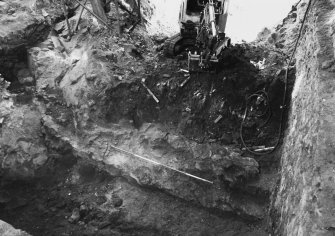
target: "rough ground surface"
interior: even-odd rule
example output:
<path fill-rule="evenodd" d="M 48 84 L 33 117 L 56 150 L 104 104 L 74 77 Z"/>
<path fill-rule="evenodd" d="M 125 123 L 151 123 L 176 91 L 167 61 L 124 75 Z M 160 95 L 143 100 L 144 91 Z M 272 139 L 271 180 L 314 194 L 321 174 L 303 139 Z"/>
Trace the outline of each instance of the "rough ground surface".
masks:
<path fill-rule="evenodd" d="M 262 40 L 256 43 L 236 45 L 228 50 L 216 73 L 193 74 L 185 85 L 181 86 L 188 76 L 179 69 L 187 69 L 186 54 L 170 60 L 161 54 L 163 36 L 149 37 L 141 24 L 131 33 L 125 33 L 120 37 L 101 26 L 98 22 L 85 12 L 78 30 L 71 40 L 67 39 L 66 24 L 60 16 L 58 1 L 30 1 L 30 5 L 22 1 L 2 1 L 8 8 L 0 17 L 7 24 L 0 36 L 0 43 L 10 35 L 24 46 L 1 43 L 3 63 L 0 70 L 4 77 L 1 81 L 0 114 L 1 128 L 0 151 L 0 218 L 13 225 L 33 235 L 251 235 L 259 236 L 269 235 L 273 230 L 269 223 L 270 195 L 274 193 L 279 176 L 277 172 L 280 160 L 280 148 L 272 154 L 260 157 L 247 153 L 240 143 L 239 126 L 243 117 L 246 97 L 259 90 L 268 91 L 272 117 L 264 127 L 259 128 L 266 118 L 248 118 L 243 134 L 249 146 L 272 146 L 276 144 L 281 112 L 280 105 L 283 92 L 284 69 L 291 43 Z M 118 152 L 113 147 L 122 148 L 172 167 L 214 182 L 210 184 Z M 61 52 L 53 43 L 53 38 L 49 35 L 50 25 L 41 12 L 42 6 L 50 16 L 66 50 Z M 292 90 L 295 72 L 293 68 L 289 72 L 288 91 Z M 116 28 L 114 6 L 108 16 L 111 27 Z M 156 103 L 142 84 L 142 79 L 160 101 Z M 126 12 L 121 12 L 123 26 L 127 28 L 130 21 Z M 74 26 L 79 12 L 69 14 L 70 25 Z M 38 27 L 31 37 L 18 37 L 33 28 Z M 21 15 L 32 21 L 15 21 Z"/>

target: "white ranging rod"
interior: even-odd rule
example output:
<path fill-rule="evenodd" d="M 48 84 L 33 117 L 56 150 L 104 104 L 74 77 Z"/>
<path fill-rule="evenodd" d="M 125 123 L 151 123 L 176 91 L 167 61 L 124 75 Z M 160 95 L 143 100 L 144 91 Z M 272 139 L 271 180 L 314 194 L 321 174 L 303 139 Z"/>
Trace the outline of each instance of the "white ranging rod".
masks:
<path fill-rule="evenodd" d="M 147 162 L 149 162 L 156 165 L 162 166 L 166 168 L 174 171 L 179 173 L 190 177 L 196 179 L 210 184 L 214 184 L 214 182 L 212 181 L 207 180 L 191 174 L 184 172 L 172 167 L 166 165 L 150 159 L 144 157 L 133 153 L 117 147 L 112 145 L 110 145 L 110 147 L 122 153 L 124 153 L 131 156 L 141 159 Z"/>

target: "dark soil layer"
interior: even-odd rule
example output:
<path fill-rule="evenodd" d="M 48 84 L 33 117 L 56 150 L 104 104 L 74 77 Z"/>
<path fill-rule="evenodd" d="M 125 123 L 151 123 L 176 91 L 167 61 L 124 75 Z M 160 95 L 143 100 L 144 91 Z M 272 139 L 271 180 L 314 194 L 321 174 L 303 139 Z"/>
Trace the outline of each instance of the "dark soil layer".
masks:
<path fill-rule="evenodd" d="M 230 145 L 239 145 L 239 130 L 245 107 L 245 99 L 255 92 L 261 90 L 268 93 L 271 112 L 270 122 L 259 131 L 260 124 L 267 120 L 268 116 L 261 118 L 254 118 L 249 125 L 253 129 L 247 130 L 246 139 L 253 139 L 249 146 L 257 146 L 261 145 L 270 146 L 274 144 L 277 137 L 272 134 L 278 133 L 281 113 L 281 108 L 284 91 L 284 69 L 287 57 L 274 49 L 272 50 L 267 47 L 262 47 L 245 44 L 233 46 L 227 52 L 215 73 L 197 73 L 191 74 L 190 79 L 182 88 L 181 86 L 188 76 L 178 70 L 187 68 L 187 62 L 181 54 L 179 59 L 171 60 L 161 56 L 159 66 L 155 68 L 149 64 L 147 70 L 151 71 L 146 83 L 161 102 L 157 104 L 140 83 L 123 84 L 106 92 L 107 99 L 102 107 L 102 113 L 106 114 L 106 119 L 114 123 L 126 116 L 133 120 L 135 128 L 140 127 L 143 122 L 156 122 L 164 124 L 189 138 L 201 143 L 210 141 Z M 290 70 L 288 81 L 288 95 L 292 89 L 294 81 L 294 71 Z M 257 69 L 250 61 L 261 61 L 265 58 L 267 59 L 262 70 Z"/>
<path fill-rule="evenodd" d="M 15 181 L 2 181 L 0 196 L 0 218 L 23 230 L 35 236 L 70 235 L 86 236 L 101 235 L 147 236 L 162 235 L 242 235 L 259 236 L 266 235 L 263 223 L 243 222 L 235 216 L 210 213 L 187 202 L 181 201 L 158 191 L 150 189 L 143 189 L 124 178 L 110 175 L 103 171 L 94 163 L 89 163 L 78 160 L 70 156 L 66 155 L 49 162 L 39 173 L 37 178 L 29 182 Z M 151 221 L 161 222 L 158 228 L 152 226 Z"/>
<path fill-rule="evenodd" d="M 65 235 L 140 235 L 158 235 L 158 232 L 153 229 L 142 227 L 129 226 L 118 221 L 121 211 L 117 210 L 112 214 L 99 209 L 99 207 L 107 201 L 105 194 L 108 188 L 113 189 L 111 183 L 115 181 L 112 177 L 89 164 L 78 163 L 74 157 L 64 156 L 59 159 L 52 161 L 39 172 L 40 176 L 33 180 L 28 182 L 19 181 L 9 182 L 3 181 L 0 193 L 2 203 L 0 203 L 0 218 L 10 223 L 15 227 L 20 228 L 35 236 L 54 235 L 54 236 Z M 119 207 L 122 205 L 122 199 L 116 197 L 113 203 Z M 73 175 L 77 175 L 79 184 L 71 184 Z"/>

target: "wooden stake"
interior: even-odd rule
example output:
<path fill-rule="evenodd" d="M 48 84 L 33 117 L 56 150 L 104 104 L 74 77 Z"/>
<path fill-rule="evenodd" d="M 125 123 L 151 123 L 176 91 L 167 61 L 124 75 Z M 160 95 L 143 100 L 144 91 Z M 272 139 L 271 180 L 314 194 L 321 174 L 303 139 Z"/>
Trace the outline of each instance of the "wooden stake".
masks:
<path fill-rule="evenodd" d="M 83 12 L 85 9 L 82 5 L 79 17 L 77 20 L 77 21 L 75 25 L 74 31 L 76 32 L 78 28 L 80 22 Z M 84 5 L 86 5 L 87 1 L 88 0 L 85 0 Z"/>
<path fill-rule="evenodd" d="M 92 7 L 94 13 L 102 19 L 102 21 L 107 23 L 108 21 L 106 14 L 103 7 L 102 2 L 101 0 L 90 0 Z"/>
<path fill-rule="evenodd" d="M 122 4 L 123 3 L 118 0 L 115 0 L 121 9 L 125 11 L 132 17 L 134 17 L 134 15 L 129 9 L 128 10 L 126 6 Z"/>
<path fill-rule="evenodd" d="M 114 0 L 114 4 L 116 8 L 117 17 L 117 21 L 118 35 L 121 36 L 121 30 L 120 19 L 119 6 L 117 0 Z"/>
<path fill-rule="evenodd" d="M 140 22 L 140 20 L 138 20 L 128 29 L 127 30 L 128 33 L 132 32 L 135 28 Z"/>
<path fill-rule="evenodd" d="M 50 33 L 50 37 L 53 43 L 55 49 L 61 53 L 65 51 L 65 49 L 62 44 L 61 44 L 57 34 L 53 28 Z"/>
<path fill-rule="evenodd" d="M 106 23 L 108 22 L 106 22 L 93 12 L 88 8 L 82 4 L 79 0 L 74 0 L 77 2 L 83 7 L 91 14 L 102 23 L 110 30 L 113 31 L 113 29 Z"/>
<path fill-rule="evenodd" d="M 68 18 L 67 12 L 65 4 L 65 1 L 63 0 L 61 0 L 62 8 L 63 12 L 66 22 L 68 30 L 68 35 L 71 39 L 72 35 L 70 24 Z"/>
<path fill-rule="evenodd" d="M 141 22 L 141 0 L 138 0 L 138 12 L 139 22 Z"/>
<path fill-rule="evenodd" d="M 189 75 L 180 85 L 181 88 L 183 88 L 186 84 L 187 83 L 190 81 L 191 77 Z"/>

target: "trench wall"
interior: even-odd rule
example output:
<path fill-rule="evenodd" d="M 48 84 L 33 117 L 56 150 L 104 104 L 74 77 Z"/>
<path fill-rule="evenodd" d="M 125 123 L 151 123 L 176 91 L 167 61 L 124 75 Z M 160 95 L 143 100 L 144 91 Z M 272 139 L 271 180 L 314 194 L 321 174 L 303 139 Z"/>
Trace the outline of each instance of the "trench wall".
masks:
<path fill-rule="evenodd" d="M 296 55 L 297 64 L 296 80 L 293 92 L 288 127 L 284 143 L 281 167 L 281 180 L 275 205 L 278 215 L 275 235 L 305 236 L 310 235 L 335 235 L 335 66 L 334 62 L 335 28 L 335 18 L 334 1 L 328 0 L 314 0 L 306 24 L 306 28 Z M 302 15 L 306 7 L 302 7 L 300 14 Z M 307 5 L 307 0 L 302 3 Z"/>

